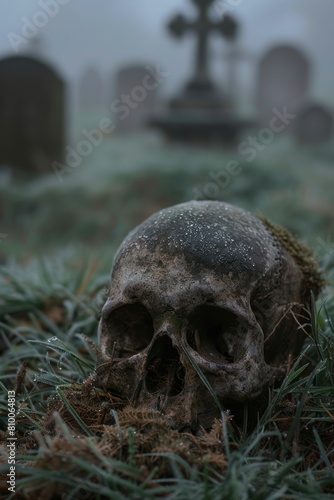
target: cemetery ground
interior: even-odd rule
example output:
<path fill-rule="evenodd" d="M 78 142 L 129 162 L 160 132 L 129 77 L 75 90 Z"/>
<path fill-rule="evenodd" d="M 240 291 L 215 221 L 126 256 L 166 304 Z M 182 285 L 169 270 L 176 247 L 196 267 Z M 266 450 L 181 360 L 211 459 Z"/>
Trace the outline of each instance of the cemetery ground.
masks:
<path fill-rule="evenodd" d="M 10 480 L 15 477 L 15 491 L 11 497 L 28 499 L 143 498 L 313 499 L 334 498 L 334 240 L 333 167 L 334 151 L 331 146 L 315 149 L 298 149 L 284 137 L 258 152 L 252 163 L 244 156 L 202 147 L 196 149 L 163 143 L 154 133 L 107 139 L 75 169 L 64 173 L 61 182 L 54 172 L 34 180 L 2 180 L 0 199 L 0 258 L 3 263 L 0 276 L 1 383 L 0 417 L 2 442 L 7 450 L 1 457 L 1 498 L 10 498 Z M 194 199 L 217 199 L 235 204 L 285 226 L 311 247 L 320 263 L 327 283 L 313 310 L 312 335 L 307 338 L 302 355 L 292 362 L 283 384 L 271 390 L 267 409 L 254 425 L 248 426 L 246 405 L 242 426 L 236 426 L 227 411 L 209 432 L 196 436 L 171 430 L 156 413 L 142 413 L 126 406 L 123 401 L 105 392 L 94 380 L 98 320 L 108 289 L 109 274 L 115 250 L 129 230 L 160 208 Z M 8 391 L 15 391 L 15 453 L 8 447 Z M 14 459 L 15 469 L 9 469 L 9 458 Z"/>

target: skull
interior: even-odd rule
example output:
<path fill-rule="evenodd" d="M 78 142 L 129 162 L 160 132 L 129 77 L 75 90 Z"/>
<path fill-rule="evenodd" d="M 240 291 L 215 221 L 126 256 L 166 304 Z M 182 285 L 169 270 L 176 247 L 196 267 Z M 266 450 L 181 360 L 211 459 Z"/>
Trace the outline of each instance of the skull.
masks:
<path fill-rule="evenodd" d="M 219 412 L 215 403 L 217 399 L 226 408 L 259 398 L 263 392 L 284 374 L 284 364 L 299 353 L 305 337 L 295 320 L 303 309 L 307 309 L 311 286 L 304 276 L 316 275 L 315 268 L 307 273 L 296 248 L 306 250 L 284 231 L 281 236 L 275 236 L 273 227 L 241 209 L 225 203 L 210 201 L 193 201 L 162 210 L 149 218 L 131 232 L 122 244 L 115 258 L 111 278 L 110 295 L 103 309 L 99 328 L 98 379 L 105 389 L 124 398 L 133 405 L 160 411 L 174 428 L 196 430 L 201 426 L 208 428 Z"/>

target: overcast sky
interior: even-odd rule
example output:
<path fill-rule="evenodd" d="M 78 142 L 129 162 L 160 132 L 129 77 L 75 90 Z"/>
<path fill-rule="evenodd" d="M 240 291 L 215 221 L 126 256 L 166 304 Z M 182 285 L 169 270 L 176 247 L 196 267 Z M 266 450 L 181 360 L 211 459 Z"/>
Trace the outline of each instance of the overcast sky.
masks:
<path fill-rule="evenodd" d="M 0 30 L 0 56 L 16 54 L 8 37 L 22 36 L 26 22 L 43 22 L 43 14 L 39 17 L 43 4 L 57 4 L 58 13 L 49 17 L 45 25 L 39 28 L 32 41 L 41 40 L 41 51 L 58 69 L 68 81 L 74 81 L 84 69 L 92 64 L 97 65 L 105 75 L 110 75 L 120 66 L 131 62 L 160 63 L 172 74 L 168 85 L 171 89 L 185 80 L 191 71 L 194 45 L 192 37 L 186 37 L 183 41 L 175 40 L 168 35 L 165 28 L 166 21 L 180 11 L 190 17 L 196 12 L 191 0 L 0 0 L 1 9 Z M 298 44 L 309 56 L 315 70 L 312 82 L 314 95 L 322 100 L 334 102 L 332 94 L 334 59 L 333 40 L 334 0 L 217 0 L 211 16 L 219 20 L 218 12 L 224 2 L 242 25 L 240 44 L 258 58 L 273 44 L 285 42 Z M 227 47 L 224 41 L 215 40 L 211 48 L 216 62 Z M 18 53 L 25 53 L 29 47 L 24 36 L 16 46 Z M 224 74 L 224 65 L 215 66 L 218 77 Z"/>

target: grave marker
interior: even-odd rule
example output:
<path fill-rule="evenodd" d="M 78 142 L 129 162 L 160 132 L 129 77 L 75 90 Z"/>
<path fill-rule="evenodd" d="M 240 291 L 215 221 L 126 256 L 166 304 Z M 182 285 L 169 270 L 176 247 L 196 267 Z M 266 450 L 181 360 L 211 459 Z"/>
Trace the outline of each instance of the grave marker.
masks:
<path fill-rule="evenodd" d="M 52 68 L 45 63 L 31 57 L 17 56 L 19 57 L 9 57 L 0 61 L 0 164 L 31 173 L 49 172 L 51 163 L 62 160 L 64 145 L 64 83 Z"/>
<path fill-rule="evenodd" d="M 307 58 L 300 50 L 292 46 L 285 45 L 276 47 L 267 52 L 260 62 L 258 77 L 257 104 L 260 120 L 266 124 L 270 121 L 274 108 L 281 110 L 285 107 L 291 112 L 295 111 L 303 104 L 309 88 L 310 70 L 310 66 Z"/>
<path fill-rule="evenodd" d="M 158 85 L 146 67 L 141 65 L 136 65 L 123 68 L 118 72 L 116 84 L 116 93 L 115 98 L 120 102 L 114 103 L 117 121 L 117 130 L 131 132 L 137 131 L 143 128 L 147 125 L 149 118 L 155 109 L 157 96 L 156 89 Z"/>
<path fill-rule="evenodd" d="M 320 104 L 309 104 L 298 114 L 296 122 L 296 137 L 299 143 L 303 145 L 315 145 L 328 142 L 332 139 L 333 133 L 333 113 Z"/>
<path fill-rule="evenodd" d="M 97 68 L 93 67 L 89 67 L 82 75 L 79 85 L 79 105 L 81 110 L 98 110 L 102 108 L 104 102 L 104 98 L 105 92 L 104 83 L 101 75 Z"/>

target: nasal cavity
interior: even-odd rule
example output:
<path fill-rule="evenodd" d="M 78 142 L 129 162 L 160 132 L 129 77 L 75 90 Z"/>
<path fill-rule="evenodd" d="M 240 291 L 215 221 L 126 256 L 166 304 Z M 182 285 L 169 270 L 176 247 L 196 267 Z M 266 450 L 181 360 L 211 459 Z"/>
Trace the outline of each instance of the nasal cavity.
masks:
<path fill-rule="evenodd" d="M 161 394 L 170 396 L 176 396 L 184 389 L 185 371 L 180 361 L 178 351 L 173 347 L 171 339 L 167 336 L 163 336 L 156 340 L 153 345 L 147 360 L 146 371 L 146 388 L 150 394 Z"/>

